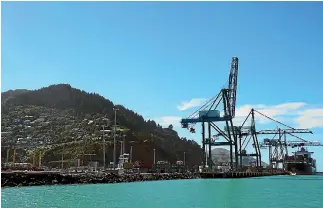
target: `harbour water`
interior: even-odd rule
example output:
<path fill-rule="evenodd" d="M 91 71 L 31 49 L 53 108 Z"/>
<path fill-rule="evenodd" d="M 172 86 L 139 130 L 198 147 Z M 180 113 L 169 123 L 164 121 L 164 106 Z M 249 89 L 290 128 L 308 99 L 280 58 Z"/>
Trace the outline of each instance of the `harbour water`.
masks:
<path fill-rule="evenodd" d="M 106 207 L 117 208 L 192 208 L 279 208 L 294 207 L 293 208 L 323 208 L 323 176 L 278 176 L 238 179 L 205 179 L 162 181 L 126 183 L 120 184 L 96 184 L 90 185 L 48 186 L 28 187 L 2 188 L 1 207 L 6 208 L 68 208 L 72 207 L 79 208 L 104 208 Z"/>

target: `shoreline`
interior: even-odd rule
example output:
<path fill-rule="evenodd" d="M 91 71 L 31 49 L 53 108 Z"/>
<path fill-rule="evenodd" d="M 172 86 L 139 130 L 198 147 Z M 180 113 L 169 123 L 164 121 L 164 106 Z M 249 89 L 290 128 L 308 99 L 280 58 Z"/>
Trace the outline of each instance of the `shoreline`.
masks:
<path fill-rule="evenodd" d="M 196 179 L 200 178 L 198 174 L 188 173 L 179 173 L 157 174 L 130 174 L 118 175 L 113 173 L 97 174 L 90 173 L 76 174 L 47 173 L 6 173 L 2 172 L 1 175 L 1 188 L 17 187 L 32 186 L 60 185 L 85 184 L 100 184 L 123 183 L 137 182 L 150 181 L 169 180 L 190 179 Z"/>
<path fill-rule="evenodd" d="M 285 172 L 235 172 L 217 173 L 213 172 L 195 173 L 144 173 L 126 174 L 120 175 L 113 173 L 69 173 L 38 171 L 31 171 L 27 172 L 1 172 L 1 187 L 4 188 L 16 187 L 33 186 L 60 185 L 66 185 L 97 184 L 103 184 L 126 183 L 150 181 L 171 180 L 196 179 L 204 179 L 217 178 L 230 179 L 249 178 L 269 176 L 290 175 Z"/>

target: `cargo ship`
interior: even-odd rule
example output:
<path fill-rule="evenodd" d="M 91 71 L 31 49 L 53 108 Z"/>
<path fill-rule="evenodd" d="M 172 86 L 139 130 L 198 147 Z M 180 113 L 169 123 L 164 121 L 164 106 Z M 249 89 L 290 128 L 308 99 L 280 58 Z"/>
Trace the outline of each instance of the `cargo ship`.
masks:
<path fill-rule="evenodd" d="M 313 152 L 309 152 L 308 150 L 303 147 L 302 147 L 295 152 L 292 152 L 295 154 L 291 156 L 285 156 L 285 168 L 286 170 L 297 174 L 298 175 L 312 175 L 316 174 L 316 160 L 313 158 L 312 157 Z"/>

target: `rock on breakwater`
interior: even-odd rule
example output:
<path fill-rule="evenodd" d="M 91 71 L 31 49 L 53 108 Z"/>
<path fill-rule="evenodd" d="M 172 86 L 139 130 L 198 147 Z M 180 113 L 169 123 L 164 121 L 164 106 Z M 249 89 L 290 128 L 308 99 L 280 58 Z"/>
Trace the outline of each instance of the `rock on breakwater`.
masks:
<path fill-rule="evenodd" d="M 268 172 L 264 171 L 258 172 L 259 171 L 251 172 L 252 171 L 245 172 L 247 171 L 241 172 L 234 172 L 236 171 L 230 172 L 205 172 L 200 174 L 200 177 L 203 178 L 241 178 L 258 177 L 271 176 L 284 175 L 288 175 L 288 172 L 281 170 L 283 171 L 276 171 Z"/>
<path fill-rule="evenodd" d="M 109 183 L 115 183 L 130 182 L 143 181 L 164 180 L 187 179 L 192 179 L 200 177 L 196 174 L 188 173 L 182 173 L 160 174 L 129 174 L 119 175 L 111 173 L 84 173 L 72 174 L 50 173 L 46 172 L 42 173 L 38 172 L 28 173 L 29 172 L 12 173 L 8 172 L 8 173 L 3 172 L 1 175 L 1 187 L 29 186 L 47 185 L 64 184 L 86 184 Z"/>

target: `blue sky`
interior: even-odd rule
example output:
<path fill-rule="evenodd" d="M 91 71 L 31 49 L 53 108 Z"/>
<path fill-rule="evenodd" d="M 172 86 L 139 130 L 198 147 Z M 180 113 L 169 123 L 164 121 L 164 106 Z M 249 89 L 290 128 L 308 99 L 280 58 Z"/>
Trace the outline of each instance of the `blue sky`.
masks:
<path fill-rule="evenodd" d="M 52 84 L 66 83 L 89 92 L 97 92 L 116 103 L 121 104 L 140 113 L 147 119 L 155 119 L 162 124 L 178 124 L 178 119 L 188 115 L 196 109 L 179 110 L 180 105 L 193 99 L 196 105 L 201 100 L 213 97 L 227 82 L 231 58 L 236 55 L 240 58 L 237 103 L 237 115 L 241 120 L 252 106 L 262 108 L 262 112 L 295 127 L 313 128 L 315 135 L 303 138 L 322 141 L 323 133 L 323 108 L 322 93 L 316 92 L 321 88 L 323 51 L 322 2 L 151 2 L 2 2 L 2 68 L 1 91 L 20 88 L 35 89 Z M 196 134 L 189 134 L 186 130 L 175 126 L 180 135 L 200 141 L 199 126 Z M 323 157 L 322 148 L 311 148 L 315 153 L 319 168 L 323 171 Z M 262 130 L 273 126 L 270 123 L 262 122 L 258 128 Z"/>

